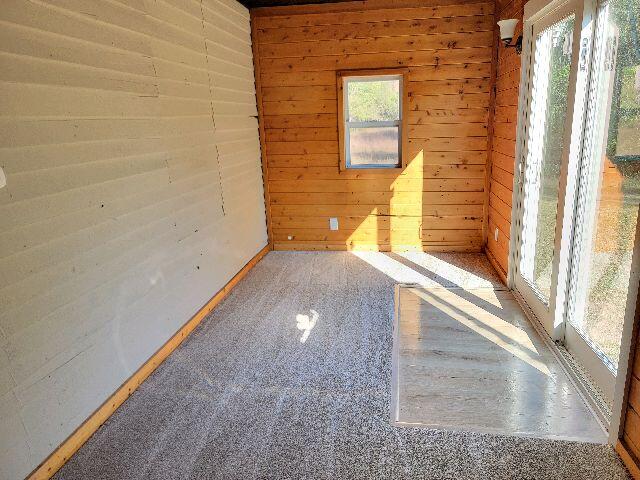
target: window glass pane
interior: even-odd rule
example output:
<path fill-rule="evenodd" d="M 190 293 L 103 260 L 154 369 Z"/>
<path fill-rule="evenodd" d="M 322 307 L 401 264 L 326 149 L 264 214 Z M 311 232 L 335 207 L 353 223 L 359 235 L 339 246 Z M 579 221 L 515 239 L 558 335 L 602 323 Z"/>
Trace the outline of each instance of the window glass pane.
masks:
<path fill-rule="evenodd" d="M 389 127 L 378 127 L 360 128 L 350 127 L 349 132 L 350 164 L 354 166 L 363 165 L 368 165 L 395 166 L 399 164 L 399 128 L 394 126 Z"/>
<path fill-rule="evenodd" d="M 539 33 L 535 39 L 532 82 L 530 124 L 528 136 L 524 191 L 520 269 L 523 277 L 545 301 L 549 303 L 554 253 L 556 220 L 558 205 L 560 166 L 562 162 L 564 127 L 569 91 L 569 76 L 572 60 L 572 39 L 575 17 L 571 15 Z"/>
<path fill-rule="evenodd" d="M 386 79 L 384 80 L 363 81 L 351 80 L 347 82 L 348 95 L 347 96 L 349 117 L 348 121 L 354 122 L 369 121 L 392 121 L 399 120 L 400 116 L 400 79 Z"/>
<path fill-rule="evenodd" d="M 578 199 L 580 213 L 576 223 L 576 282 L 573 286 L 574 310 L 569 317 L 571 324 L 615 367 L 618 363 L 631 269 L 631 264 L 640 199 L 640 49 L 639 36 L 640 0 L 615 0 L 601 4 L 598 14 L 590 95 L 587 112 L 585 156 L 583 160 L 581 176 L 583 180 Z"/>

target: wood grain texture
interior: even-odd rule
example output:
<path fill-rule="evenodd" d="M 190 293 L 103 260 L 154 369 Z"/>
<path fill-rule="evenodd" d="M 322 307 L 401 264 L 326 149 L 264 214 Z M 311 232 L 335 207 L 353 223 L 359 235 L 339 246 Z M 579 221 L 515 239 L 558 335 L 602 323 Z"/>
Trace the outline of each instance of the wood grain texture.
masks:
<path fill-rule="evenodd" d="M 626 467 L 635 479 L 640 478 L 640 367 L 640 339 L 636 333 L 638 324 L 638 312 L 636 311 L 635 325 L 634 330 L 634 340 L 629 358 L 629 371 L 626 386 L 626 402 L 624 406 L 622 422 L 622 426 L 616 446 L 616 451 L 620 456 Z"/>
<path fill-rule="evenodd" d="M 261 8 L 252 8 L 251 13 L 256 17 L 273 16 L 275 11 L 280 15 L 284 16 L 289 15 L 298 15 L 317 14 L 357 12 L 375 10 L 403 8 L 424 7 L 438 7 L 444 5 L 460 5 L 461 0 L 356 0 L 352 1 L 318 4 L 309 4 L 305 1 L 301 1 L 300 4 L 276 7 L 265 6 Z M 485 3 L 480 0 L 467 0 L 465 3 L 471 4 L 476 3 Z"/>
<path fill-rule="evenodd" d="M 476 251 L 482 250 L 483 206 L 488 200 L 485 185 L 487 154 L 487 128 L 490 106 L 490 81 L 493 44 L 494 6 L 492 2 L 453 2 L 448 0 L 421 2 L 368 0 L 363 2 L 273 8 L 252 10 L 254 48 L 259 61 L 260 90 L 265 161 L 268 167 L 268 185 L 275 249 L 304 249 L 437 250 Z M 379 171 L 340 170 L 339 117 L 336 83 L 338 70 L 400 68 L 406 68 L 407 87 L 405 168 Z M 329 217 L 338 217 L 339 231 L 329 230 Z"/>
<path fill-rule="evenodd" d="M 516 54 L 513 48 L 506 48 L 498 40 L 498 30 L 494 34 L 498 48 L 495 81 L 495 92 L 490 111 L 491 137 L 488 174 L 489 196 L 487 214 L 486 252 L 503 279 L 508 275 L 509 241 L 511 233 L 511 209 L 515 160 L 515 136 L 517 120 L 521 57 Z M 513 0 L 496 3 L 496 19 L 516 18 L 522 21 L 524 5 L 524 0 Z M 498 232 L 498 240 L 495 239 L 496 228 Z M 500 204 L 499 208 L 493 204 Z"/>
<path fill-rule="evenodd" d="M 640 480 L 640 469 L 638 465 L 638 460 L 636 456 L 631 452 L 626 443 L 626 438 L 618 440 L 615 446 L 615 450 L 618 454 L 634 480 Z"/>

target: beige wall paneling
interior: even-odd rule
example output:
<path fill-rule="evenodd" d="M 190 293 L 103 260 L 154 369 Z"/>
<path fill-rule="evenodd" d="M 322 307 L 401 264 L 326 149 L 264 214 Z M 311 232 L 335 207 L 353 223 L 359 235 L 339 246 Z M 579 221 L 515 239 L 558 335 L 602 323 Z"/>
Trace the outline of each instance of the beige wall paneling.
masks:
<path fill-rule="evenodd" d="M 42 2 L 7 0 L 0 10 L 0 162 L 7 175 L 7 185 L 0 193 L 0 478 L 22 478 L 49 454 L 219 290 L 267 243 L 250 31 L 249 12 L 232 0 L 139 0 L 132 2 L 92 2 L 84 0 L 50 0 Z"/>

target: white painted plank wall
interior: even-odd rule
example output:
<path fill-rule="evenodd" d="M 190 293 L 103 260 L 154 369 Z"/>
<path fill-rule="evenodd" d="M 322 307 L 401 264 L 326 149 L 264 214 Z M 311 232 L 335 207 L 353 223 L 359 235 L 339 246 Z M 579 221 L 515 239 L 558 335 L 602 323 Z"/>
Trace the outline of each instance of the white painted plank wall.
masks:
<path fill-rule="evenodd" d="M 21 478 L 34 468 L 220 288 L 267 243 L 248 10 L 232 0 L 3 0 L 0 10 L 0 164 L 7 174 L 8 186 L 0 190 L 0 478 Z"/>

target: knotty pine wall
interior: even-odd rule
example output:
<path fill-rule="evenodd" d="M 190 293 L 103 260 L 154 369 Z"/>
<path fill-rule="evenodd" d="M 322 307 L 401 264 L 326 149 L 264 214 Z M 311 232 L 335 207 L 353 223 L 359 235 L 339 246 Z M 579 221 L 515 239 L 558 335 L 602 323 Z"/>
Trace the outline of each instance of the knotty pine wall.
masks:
<path fill-rule="evenodd" d="M 634 464 L 637 472 L 640 462 L 640 347 L 636 344 L 633 359 L 630 366 L 631 372 L 629 379 L 628 390 L 628 401 L 623 419 L 623 427 L 620 442 L 631 456 L 631 459 L 623 458 L 626 464 L 630 460 L 632 465 L 627 465 L 632 468 Z M 637 336 L 635 341 L 638 342 Z"/>
<path fill-rule="evenodd" d="M 263 134 L 263 161 L 267 163 L 269 208 L 274 249 L 408 249 L 478 251 L 483 247 L 483 213 L 486 201 L 485 182 L 487 155 L 487 131 L 494 36 L 493 2 L 456 1 L 374 1 L 260 9 L 252 10 L 252 25 L 261 127 Z M 404 170 L 339 172 L 336 84 L 336 70 L 387 67 L 409 67 L 408 164 Z M 339 231 L 329 230 L 329 217 L 339 217 Z"/>
<path fill-rule="evenodd" d="M 490 176 L 487 243 L 486 251 L 494 266 L 505 279 L 508 271 L 508 265 L 511 219 L 512 197 L 515 162 L 516 130 L 518 110 L 521 56 L 516 53 L 515 48 L 505 48 L 499 40 L 498 32 L 496 29 L 496 38 L 498 57 L 496 68 L 495 99 L 491 107 L 491 115 L 492 133 L 490 137 Z M 516 37 L 521 33 L 524 4 L 524 0 L 498 0 L 496 4 L 496 20 L 515 18 L 521 19 L 516 33 Z M 496 228 L 499 238 L 495 239 Z"/>
<path fill-rule="evenodd" d="M 0 189 L 0 479 L 21 479 L 49 454 L 219 290 L 267 243 L 249 18 L 249 11 L 233 0 L 47 0 L 43 1 L 1 0 L 0 15 L 0 163 L 7 176 L 7 187 Z"/>
<path fill-rule="evenodd" d="M 626 359 L 627 363 L 627 379 L 625 387 L 626 396 L 624 397 L 623 410 L 621 417 L 621 427 L 618 432 L 618 441 L 616 449 L 635 480 L 640 478 L 640 333 L 640 294 L 637 295 L 635 306 L 635 319 L 632 338 L 631 350 L 627 359 L 621 357 L 619 362 L 621 366 Z"/>

